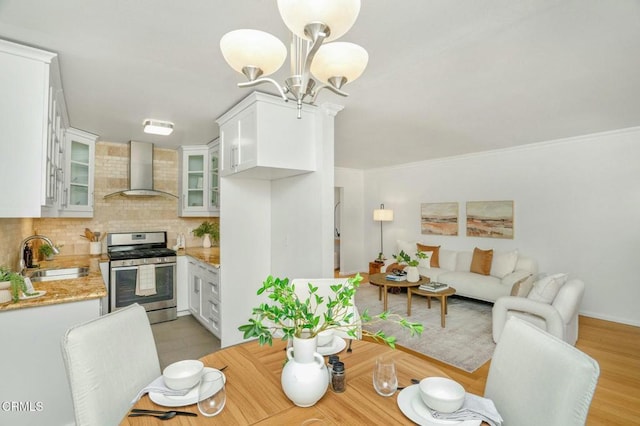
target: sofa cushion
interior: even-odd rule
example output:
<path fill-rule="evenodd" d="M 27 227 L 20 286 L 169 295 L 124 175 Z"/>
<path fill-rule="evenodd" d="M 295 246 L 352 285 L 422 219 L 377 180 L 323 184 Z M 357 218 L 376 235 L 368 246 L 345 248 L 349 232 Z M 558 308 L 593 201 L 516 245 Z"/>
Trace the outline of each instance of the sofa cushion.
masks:
<path fill-rule="evenodd" d="M 456 271 L 456 263 L 457 253 L 456 251 L 441 249 L 439 252 L 439 267 L 451 271 Z"/>
<path fill-rule="evenodd" d="M 493 256 L 491 267 L 490 274 L 499 278 L 502 278 L 507 275 L 513 272 L 515 268 L 518 258 L 518 254 L 517 250 L 506 252 L 495 252 Z"/>
<path fill-rule="evenodd" d="M 418 266 L 423 268 L 428 269 L 431 267 L 431 261 L 433 254 L 433 252 L 429 251 L 418 251 L 426 256 L 425 258 L 418 258 L 419 263 Z"/>
<path fill-rule="evenodd" d="M 522 278 L 515 283 L 512 287 L 510 296 L 523 297 L 527 297 L 533 285 L 534 280 L 533 275 L 529 275 Z"/>
<path fill-rule="evenodd" d="M 417 248 L 419 251 L 426 252 L 432 252 L 433 254 L 431 258 L 431 262 L 430 266 L 433 267 L 438 268 L 440 267 L 439 260 L 439 252 L 440 246 L 430 246 L 417 243 Z"/>
<path fill-rule="evenodd" d="M 431 282 L 441 282 L 441 276 L 444 274 L 451 272 L 451 271 L 445 269 L 439 268 L 432 268 L 434 267 L 426 268 L 418 267 L 419 272 L 421 276 L 424 276 L 429 278 Z"/>
<path fill-rule="evenodd" d="M 473 253 L 465 251 L 459 251 L 456 256 L 456 265 L 454 270 L 460 272 L 469 272 L 470 270 Z"/>
<path fill-rule="evenodd" d="M 563 273 L 559 273 L 545 277 L 533 283 L 533 287 L 526 298 L 548 304 L 552 303 L 561 287 L 567 280 L 567 274 Z"/>
<path fill-rule="evenodd" d="M 489 275 L 491 270 L 493 255 L 493 250 L 482 250 L 476 247 L 474 250 L 471 264 L 470 271 L 476 273 L 483 275 Z"/>
<path fill-rule="evenodd" d="M 468 272 L 445 272 L 440 274 L 437 279 L 437 282 L 442 282 L 456 289 L 456 294 L 461 296 L 493 302 L 500 297 L 509 295 L 510 288 L 503 286 L 500 279 L 489 275 L 483 275 L 472 273 Z M 433 271 L 434 269 L 428 270 Z"/>

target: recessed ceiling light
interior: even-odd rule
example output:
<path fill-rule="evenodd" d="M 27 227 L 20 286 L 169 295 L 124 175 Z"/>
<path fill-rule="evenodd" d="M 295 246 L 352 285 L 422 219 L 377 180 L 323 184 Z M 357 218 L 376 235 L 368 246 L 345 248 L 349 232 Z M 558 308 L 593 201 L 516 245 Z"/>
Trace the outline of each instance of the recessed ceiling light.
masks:
<path fill-rule="evenodd" d="M 170 122 L 150 119 L 146 119 L 143 123 L 144 128 L 144 132 L 149 134 L 164 135 L 170 135 L 173 131 L 174 124 Z"/>

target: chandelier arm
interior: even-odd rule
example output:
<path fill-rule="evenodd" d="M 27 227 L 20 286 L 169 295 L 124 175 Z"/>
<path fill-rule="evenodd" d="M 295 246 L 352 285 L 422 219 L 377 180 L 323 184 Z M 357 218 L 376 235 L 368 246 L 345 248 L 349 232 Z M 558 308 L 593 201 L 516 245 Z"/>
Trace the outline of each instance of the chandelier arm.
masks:
<path fill-rule="evenodd" d="M 302 90 L 301 95 L 303 98 L 305 94 L 308 94 L 308 84 L 310 77 L 310 69 L 312 61 L 323 42 L 328 35 L 329 31 L 320 31 L 315 33 L 313 39 L 314 39 L 313 43 L 309 49 L 306 54 L 305 61 L 303 69 L 302 78 Z"/>
<path fill-rule="evenodd" d="M 311 103 L 315 103 L 317 97 L 321 89 L 328 89 L 336 94 L 345 97 L 349 97 L 348 93 L 342 91 L 330 85 L 324 84 L 320 84 L 322 85 L 317 86 L 314 93 L 312 98 Z"/>
<path fill-rule="evenodd" d="M 264 83 L 272 83 L 277 88 L 280 95 L 284 101 L 288 102 L 289 99 L 286 97 L 285 92 L 281 86 L 273 79 L 265 77 L 254 80 L 237 84 L 238 87 L 243 88 L 252 87 Z"/>

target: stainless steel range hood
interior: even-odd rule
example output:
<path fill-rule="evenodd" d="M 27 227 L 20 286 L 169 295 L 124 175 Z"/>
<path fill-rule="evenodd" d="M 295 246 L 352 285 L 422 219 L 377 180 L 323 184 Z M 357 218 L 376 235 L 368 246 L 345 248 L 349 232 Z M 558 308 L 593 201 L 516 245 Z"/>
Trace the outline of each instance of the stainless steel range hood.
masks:
<path fill-rule="evenodd" d="M 155 190 L 153 186 L 153 143 L 129 141 L 130 152 L 129 173 L 129 189 L 115 192 L 103 197 L 107 198 L 118 195 L 124 196 L 137 197 L 164 196 L 178 198 L 177 196 L 163 191 Z"/>

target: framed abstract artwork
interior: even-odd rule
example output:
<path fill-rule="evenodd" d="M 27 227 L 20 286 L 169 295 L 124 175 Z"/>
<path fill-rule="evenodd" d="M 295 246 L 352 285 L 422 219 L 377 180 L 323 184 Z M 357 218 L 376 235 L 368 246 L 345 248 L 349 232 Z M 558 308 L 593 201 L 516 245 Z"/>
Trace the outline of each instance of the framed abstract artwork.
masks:
<path fill-rule="evenodd" d="M 475 201 L 466 203 L 466 233 L 468 237 L 482 237 L 512 239 L 514 238 L 514 204 L 512 200 L 510 201 Z"/>
<path fill-rule="evenodd" d="M 458 236 L 458 202 L 446 202 L 444 203 L 421 203 L 421 233 L 424 234 Z"/>

